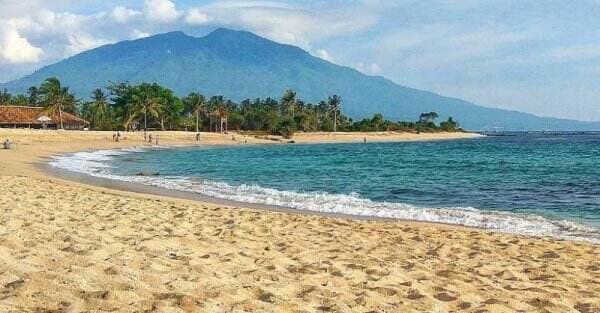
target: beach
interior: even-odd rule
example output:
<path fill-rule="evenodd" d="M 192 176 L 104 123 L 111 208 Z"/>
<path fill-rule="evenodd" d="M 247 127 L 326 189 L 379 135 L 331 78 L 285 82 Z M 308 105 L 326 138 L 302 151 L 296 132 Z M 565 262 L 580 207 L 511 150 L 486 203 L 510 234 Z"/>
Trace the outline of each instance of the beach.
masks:
<path fill-rule="evenodd" d="M 94 311 L 135 312 L 530 312 L 600 312 L 600 247 L 589 243 L 512 235 L 456 226 L 405 221 L 366 220 L 275 212 L 146 194 L 88 185 L 51 176 L 38 165 L 49 157 L 60 153 L 147 145 L 141 133 L 123 133 L 120 142 L 112 141 L 112 132 L 45 131 L 0 129 L 0 139 L 9 138 L 16 143 L 12 150 L 0 150 L 0 312 L 71 312 Z M 337 133 L 297 134 L 292 140 L 301 143 L 426 140 L 469 138 L 477 135 L 464 133 L 409 134 L 405 133 Z M 200 144 L 278 144 L 286 142 L 240 135 L 202 133 Z M 154 132 L 163 146 L 196 145 L 194 132 Z"/>

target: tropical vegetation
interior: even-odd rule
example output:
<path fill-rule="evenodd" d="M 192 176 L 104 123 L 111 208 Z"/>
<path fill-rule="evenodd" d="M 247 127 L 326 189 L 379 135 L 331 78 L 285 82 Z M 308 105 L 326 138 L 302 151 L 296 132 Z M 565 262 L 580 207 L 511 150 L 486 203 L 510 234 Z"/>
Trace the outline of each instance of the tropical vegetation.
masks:
<path fill-rule="evenodd" d="M 238 103 L 226 98 L 222 95 L 206 96 L 197 91 L 180 98 L 170 89 L 155 83 L 143 83 L 135 85 L 127 82 L 111 83 L 107 87 L 94 89 L 90 94 L 90 100 L 77 99 L 55 76 L 47 79 L 39 86 L 31 86 L 25 94 L 12 95 L 5 90 L 0 91 L 0 105 L 23 105 L 44 107 L 50 112 L 67 112 L 81 116 L 90 122 L 90 128 L 96 130 L 146 130 L 150 129 L 224 132 L 228 130 L 260 132 L 291 137 L 296 132 L 335 131 L 399 131 L 418 132 L 461 131 L 458 123 L 451 117 L 437 125 L 435 121 L 439 116 L 434 112 L 426 112 L 420 115 L 417 121 L 391 121 L 384 118 L 382 114 L 374 114 L 373 117 L 355 121 L 342 113 L 343 99 L 338 95 L 332 95 L 317 103 L 304 102 L 293 89 L 284 90 L 281 99 L 267 98 L 246 99 Z"/>

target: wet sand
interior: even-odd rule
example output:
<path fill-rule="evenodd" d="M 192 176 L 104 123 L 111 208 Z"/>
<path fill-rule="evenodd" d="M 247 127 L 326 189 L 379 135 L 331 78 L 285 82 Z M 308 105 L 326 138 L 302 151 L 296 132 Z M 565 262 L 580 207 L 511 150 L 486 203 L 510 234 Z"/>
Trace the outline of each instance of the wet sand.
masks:
<path fill-rule="evenodd" d="M 17 149 L 0 152 L 0 312 L 79 312 L 83 311 L 148 312 L 527 312 L 600 312 L 600 247 L 586 243 L 562 241 L 548 238 L 532 238 L 445 225 L 399 221 L 363 220 L 269 211 L 174 198 L 84 184 L 50 176 L 35 165 L 49 155 L 62 152 L 141 145 L 139 134 L 126 134 L 129 138 L 118 143 L 110 141 L 110 133 L 90 132 L 48 132 L 0 130 L 0 138 L 9 137 L 17 141 Z M 165 144 L 195 144 L 191 134 L 171 132 L 160 135 Z M 203 144 L 232 144 L 231 135 L 205 134 Z M 262 143 L 271 141 L 247 137 L 248 143 Z M 236 136 L 235 144 L 240 144 L 242 136 Z"/>

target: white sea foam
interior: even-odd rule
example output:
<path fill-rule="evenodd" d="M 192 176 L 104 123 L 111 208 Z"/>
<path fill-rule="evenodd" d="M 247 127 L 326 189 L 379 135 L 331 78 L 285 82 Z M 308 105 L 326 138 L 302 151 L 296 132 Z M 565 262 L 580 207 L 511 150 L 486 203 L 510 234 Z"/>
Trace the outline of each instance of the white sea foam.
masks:
<path fill-rule="evenodd" d="M 317 192 L 304 192 L 284 191 L 253 185 L 243 185 L 235 186 L 220 182 L 193 179 L 185 177 L 125 176 L 111 174 L 107 161 L 118 155 L 142 152 L 150 148 L 145 147 L 116 150 L 101 150 L 93 152 L 80 152 L 56 157 L 49 163 L 53 167 L 103 178 L 137 183 L 174 190 L 197 193 L 216 198 L 248 203 L 270 205 L 307 211 L 398 219 L 453 224 L 487 229 L 495 231 L 525 235 L 546 236 L 569 240 L 581 240 L 600 244 L 600 229 L 567 220 L 552 220 L 536 215 L 517 214 L 508 212 L 486 211 L 468 207 L 429 208 L 400 203 L 378 202 L 363 198 L 356 194 L 333 194 Z"/>

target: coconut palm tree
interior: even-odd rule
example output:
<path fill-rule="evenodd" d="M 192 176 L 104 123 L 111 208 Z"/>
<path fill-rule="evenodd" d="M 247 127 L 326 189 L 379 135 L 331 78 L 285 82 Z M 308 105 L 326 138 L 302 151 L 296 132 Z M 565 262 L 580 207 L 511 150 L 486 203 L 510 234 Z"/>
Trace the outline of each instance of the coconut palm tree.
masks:
<path fill-rule="evenodd" d="M 218 95 L 220 96 L 212 96 L 208 104 L 209 108 L 210 115 L 210 130 L 212 133 L 213 117 L 219 118 L 221 125 L 221 132 L 222 128 L 223 119 L 226 115 L 227 109 L 224 96 Z M 215 126 L 214 130 L 215 132 L 219 131 L 219 126 L 215 120 Z"/>
<path fill-rule="evenodd" d="M 199 118 L 201 113 L 204 112 L 205 108 L 205 97 L 201 94 L 197 92 L 192 92 L 187 96 L 185 100 L 187 105 L 189 106 L 190 110 L 191 113 L 195 114 L 196 124 L 196 132 L 199 132 Z"/>
<path fill-rule="evenodd" d="M 133 103 L 132 103 L 128 113 L 128 117 L 125 122 L 125 127 L 129 128 L 138 117 L 143 114 L 144 120 L 144 130 L 147 130 L 147 123 L 148 115 L 158 118 L 160 115 L 160 109 L 162 105 L 162 99 L 154 94 L 151 84 L 144 84 L 137 86 L 132 99 Z"/>
<path fill-rule="evenodd" d="M 30 87 L 29 87 L 27 92 L 28 96 L 28 101 L 29 105 L 34 106 L 35 106 L 39 105 L 39 96 L 40 96 L 38 87 L 36 86 L 32 86 Z"/>
<path fill-rule="evenodd" d="M 61 86 L 61 82 L 56 77 L 52 77 L 45 80 L 40 87 L 39 91 L 43 98 L 42 102 L 45 107 L 45 111 L 52 114 L 58 111 L 60 123 L 60 128 L 64 129 L 63 120 L 63 111 L 74 111 L 76 102 L 74 96 L 69 91 L 68 87 Z"/>
<path fill-rule="evenodd" d="M 297 104 L 297 93 L 292 90 L 293 89 L 289 89 L 284 92 L 284 95 L 282 96 L 281 103 L 282 105 L 284 110 L 289 114 L 291 113 L 292 117 L 293 118 L 295 114 L 295 108 Z"/>
<path fill-rule="evenodd" d="M 330 109 L 333 113 L 334 114 L 334 118 L 333 122 L 334 132 L 338 131 L 337 130 L 337 113 L 340 111 L 341 107 L 341 101 L 342 103 L 341 97 L 337 95 L 334 95 L 329 97 L 328 102 Z"/>
<path fill-rule="evenodd" d="M 102 90 L 98 88 L 92 92 L 92 101 L 90 105 L 90 108 L 93 126 L 96 127 L 103 121 L 105 120 L 108 114 L 108 103 L 107 99 L 108 97 Z"/>

